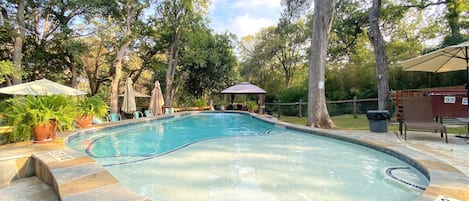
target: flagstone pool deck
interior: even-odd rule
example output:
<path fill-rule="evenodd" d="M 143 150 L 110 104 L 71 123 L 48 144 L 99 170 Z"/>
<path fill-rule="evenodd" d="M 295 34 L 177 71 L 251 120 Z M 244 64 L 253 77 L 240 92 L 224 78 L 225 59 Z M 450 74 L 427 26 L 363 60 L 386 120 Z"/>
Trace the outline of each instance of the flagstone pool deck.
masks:
<path fill-rule="evenodd" d="M 63 144 L 63 140 L 68 134 L 58 135 L 58 142 L 45 144 L 34 144 L 30 142 L 0 146 L 0 201 L 15 200 L 71 200 L 150 200 L 130 190 L 123 185 L 105 169 L 92 159 L 83 154 L 70 149 Z M 408 131 L 408 139 L 404 140 L 391 125 L 388 133 L 373 133 L 368 131 L 315 129 L 286 123 L 277 123 L 281 126 L 309 132 L 314 132 L 340 139 L 354 142 L 375 148 L 399 157 L 404 155 L 413 159 L 416 165 L 423 166 L 430 177 L 430 183 L 421 196 L 416 199 L 420 201 L 451 200 L 469 200 L 469 140 L 448 135 L 448 144 L 436 133 Z M 151 120 L 149 118 L 101 124 L 89 129 L 98 129 L 103 127 Z M 259 117 L 267 121 L 276 122 L 275 118 Z M 31 188 L 35 185 L 39 188 Z"/>

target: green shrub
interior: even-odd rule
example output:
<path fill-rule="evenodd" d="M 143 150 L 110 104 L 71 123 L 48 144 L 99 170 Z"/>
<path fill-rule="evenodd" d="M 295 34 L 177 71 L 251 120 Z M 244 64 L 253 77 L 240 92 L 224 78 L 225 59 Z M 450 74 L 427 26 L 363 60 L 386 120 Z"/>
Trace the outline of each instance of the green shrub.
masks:
<path fill-rule="evenodd" d="M 258 106 L 256 102 L 254 101 L 249 100 L 249 101 L 246 102 L 246 107 L 247 107 L 249 111 L 253 111 L 258 110 Z"/>
<path fill-rule="evenodd" d="M 80 115 L 89 115 L 97 117 L 102 117 L 106 115 L 109 109 L 109 107 L 105 101 L 101 98 L 98 96 L 93 96 L 91 97 L 82 97 L 78 99 L 77 106 L 78 111 Z"/>
<path fill-rule="evenodd" d="M 206 101 L 204 99 L 200 98 L 200 99 L 193 100 L 195 101 L 193 103 L 195 107 L 200 107 L 198 108 L 206 106 Z"/>
<path fill-rule="evenodd" d="M 49 120 L 55 120 L 60 123 L 58 129 L 62 131 L 74 128 L 73 124 L 78 114 L 75 102 L 71 97 L 63 95 L 53 95 L 49 96 L 28 96 L 12 98 L 5 101 L 7 106 L 3 112 L 7 125 L 13 126 L 12 133 L 7 136 L 5 140 L 8 143 L 26 141 L 31 139 L 33 127 L 44 123 L 49 123 Z"/>

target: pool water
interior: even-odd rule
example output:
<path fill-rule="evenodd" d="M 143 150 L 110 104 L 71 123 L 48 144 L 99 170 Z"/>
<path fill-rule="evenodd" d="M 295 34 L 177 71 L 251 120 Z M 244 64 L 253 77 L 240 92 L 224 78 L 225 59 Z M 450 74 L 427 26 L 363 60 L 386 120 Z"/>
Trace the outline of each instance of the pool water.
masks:
<path fill-rule="evenodd" d="M 376 150 L 346 142 L 290 130 L 272 125 L 243 114 L 203 113 L 123 127 L 78 137 L 69 141 L 69 146 L 79 151 L 87 153 L 104 166 L 127 187 L 154 200 L 257 200 L 275 201 L 294 200 L 413 200 L 421 194 L 423 190 L 415 187 L 427 187 L 428 181 L 423 174 L 402 160 Z M 399 181 L 394 177 L 405 180 L 408 184 Z M 392 172 L 392 177 L 386 173 Z"/>

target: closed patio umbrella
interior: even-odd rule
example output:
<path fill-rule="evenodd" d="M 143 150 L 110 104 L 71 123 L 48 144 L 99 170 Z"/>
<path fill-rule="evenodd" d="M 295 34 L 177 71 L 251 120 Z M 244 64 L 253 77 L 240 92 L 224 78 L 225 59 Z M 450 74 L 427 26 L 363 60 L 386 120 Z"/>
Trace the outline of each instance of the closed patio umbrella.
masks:
<path fill-rule="evenodd" d="M 0 88 L 0 93 L 6 94 L 17 95 L 30 95 L 41 96 L 61 94 L 73 96 L 86 95 L 86 92 L 81 91 L 74 88 L 63 85 L 46 79 L 43 79 L 11 86 Z"/>
<path fill-rule="evenodd" d="M 133 85 L 132 81 L 130 77 L 128 77 L 125 84 L 125 89 L 123 101 L 121 109 L 124 112 L 129 114 L 134 112 L 137 110 L 136 107 L 135 95 L 134 90 L 132 85 Z"/>
<path fill-rule="evenodd" d="M 154 89 L 152 90 L 149 108 L 154 115 L 162 115 L 163 113 L 163 112 L 162 108 L 164 104 L 164 100 L 160 85 L 159 81 L 157 80 L 155 83 Z"/>

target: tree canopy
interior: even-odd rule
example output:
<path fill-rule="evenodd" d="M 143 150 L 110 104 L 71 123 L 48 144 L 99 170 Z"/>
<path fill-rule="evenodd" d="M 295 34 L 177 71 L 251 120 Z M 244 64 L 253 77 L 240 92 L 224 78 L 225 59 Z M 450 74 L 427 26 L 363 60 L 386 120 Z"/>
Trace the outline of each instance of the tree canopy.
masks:
<path fill-rule="evenodd" d="M 208 14 L 211 1 L 201 0 L 154 1 L 150 0 L 89 1 L 79 0 L 64 1 L 12 0 L 2 0 L 0 6 L 0 73 L 2 86 L 15 84 L 15 79 L 26 81 L 47 78 L 108 98 L 123 91 L 123 79 L 131 77 L 138 92 L 149 93 L 155 80 L 160 80 L 168 105 L 183 105 L 196 98 L 217 99 L 221 90 L 233 84 L 243 81 L 248 81 L 261 87 L 267 91 L 267 102 L 278 100 L 289 102 L 307 99 L 309 56 L 316 44 L 311 44 L 314 11 L 311 0 L 281 0 L 282 10 L 277 23 L 254 34 L 239 38 L 230 33 L 217 33 L 208 26 L 210 20 Z M 439 48 L 469 40 L 469 0 L 410 0 L 406 1 L 390 0 L 381 1 L 378 22 L 371 22 L 368 14 L 371 8 L 366 2 L 354 0 L 339 0 L 335 3 L 333 21 L 327 47 L 325 74 L 325 96 L 327 100 L 351 99 L 354 95 L 360 98 L 373 98 L 378 97 L 375 51 L 369 39 L 371 25 L 378 26 L 384 42 L 389 90 L 393 90 L 461 85 L 465 84 L 465 73 L 455 72 L 438 74 L 418 72 L 403 72 L 399 62 Z"/>

